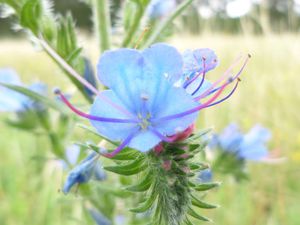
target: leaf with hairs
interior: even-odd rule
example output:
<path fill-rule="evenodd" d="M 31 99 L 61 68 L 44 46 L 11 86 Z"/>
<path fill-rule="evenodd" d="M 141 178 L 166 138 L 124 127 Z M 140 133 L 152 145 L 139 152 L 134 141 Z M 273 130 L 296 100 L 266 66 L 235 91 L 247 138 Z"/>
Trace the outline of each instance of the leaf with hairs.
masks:
<path fill-rule="evenodd" d="M 126 190 L 133 192 L 143 192 L 149 189 L 152 183 L 153 179 L 152 180 L 153 176 L 153 175 L 151 171 L 150 170 L 146 176 L 145 176 L 143 180 L 142 180 L 137 184 L 127 187 Z"/>
<path fill-rule="evenodd" d="M 200 215 L 193 210 L 194 209 L 189 208 L 188 213 L 189 215 L 199 220 L 206 221 L 206 222 L 210 222 L 211 220 L 208 218 Z"/>
<path fill-rule="evenodd" d="M 57 101 L 50 99 L 47 97 L 31 90 L 22 86 L 15 85 L 3 83 L 0 82 L 0 85 L 15 91 L 19 93 L 23 94 L 32 99 L 37 101 L 41 102 L 47 106 L 58 111 L 62 113 L 67 114 L 65 107 L 61 107 L 63 106 Z"/>
<path fill-rule="evenodd" d="M 145 159 L 144 157 L 140 157 L 138 158 L 132 162 L 125 164 L 120 164 L 122 165 L 104 167 L 104 169 L 118 174 L 128 176 L 133 175 L 139 173 L 144 170 L 147 166 L 146 162 L 145 164 Z"/>
<path fill-rule="evenodd" d="M 192 205 L 196 206 L 197 207 L 207 209 L 211 209 L 218 208 L 218 206 L 216 205 L 211 204 L 204 202 L 200 200 L 194 196 L 192 194 Z"/>

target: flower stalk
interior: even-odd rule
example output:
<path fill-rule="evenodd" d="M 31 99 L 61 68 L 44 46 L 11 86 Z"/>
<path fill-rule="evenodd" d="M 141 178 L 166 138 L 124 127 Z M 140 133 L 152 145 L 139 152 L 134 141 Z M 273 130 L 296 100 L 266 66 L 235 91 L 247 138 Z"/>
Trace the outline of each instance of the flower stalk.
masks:
<path fill-rule="evenodd" d="M 109 4 L 108 0 L 93 0 L 93 5 L 92 7 L 94 11 L 94 18 L 95 16 L 94 23 L 94 27 L 99 44 L 100 52 L 104 52 L 106 50 L 110 49 L 111 41 L 110 39 L 111 35 L 111 25 L 109 9 Z"/>

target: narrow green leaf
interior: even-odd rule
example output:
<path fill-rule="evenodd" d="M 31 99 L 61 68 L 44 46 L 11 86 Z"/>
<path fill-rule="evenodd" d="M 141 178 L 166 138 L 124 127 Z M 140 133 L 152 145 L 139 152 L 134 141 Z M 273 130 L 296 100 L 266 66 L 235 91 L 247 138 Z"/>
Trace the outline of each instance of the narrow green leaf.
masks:
<path fill-rule="evenodd" d="M 190 169 L 193 170 L 203 170 L 209 168 L 209 165 L 205 163 L 190 163 L 189 166 Z"/>
<path fill-rule="evenodd" d="M 67 113 L 64 106 L 63 108 L 62 105 L 54 100 L 50 99 L 49 98 L 31 90 L 21 86 L 8 84 L 2 83 L 0 81 L 0 85 L 5 86 L 5 87 L 20 93 L 23 94 L 32 99 L 43 103 L 49 107 L 58 111 L 62 113 L 67 114 Z"/>
<path fill-rule="evenodd" d="M 80 48 L 76 48 L 71 52 L 69 54 L 67 58 L 66 59 L 67 62 L 71 64 L 73 64 L 73 63 L 80 55 L 82 51 L 82 50 L 81 46 Z"/>
<path fill-rule="evenodd" d="M 216 187 L 220 186 L 221 183 L 219 182 L 216 182 L 212 183 L 205 183 L 197 185 L 194 187 L 193 188 L 198 191 L 204 191 L 209 190 Z"/>
<path fill-rule="evenodd" d="M 104 169 L 121 175 L 125 175 L 127 176 L 136 174 L 144 170 L 147 166 L 147 165 L 145 162 L 145 158 L 143 157 L 139 157 L 139 158 L 131 162 L 124 165 L 120 164 L 122 165 L 104 167 Z"/>
<path fill-rule="evenodd" d="M 198 199 L 194 196 L 192 196 L 192 205 L 196 206 L 200 208 L 209 209 L 217 208 L 218 206 L 216 205 L 210 204 L 202 201 Z"/>
<path fill-rule="evenodd" d="M 145 212 L 150 209 L 154 202 L 155 202 L 157 195 L 158 194 L 154 193 L 148 198 L 147 198 L 145 202 L 142 203 L 137 207 L 129 210 L 132 211 L 130 212 L 141 213 Z"/>
<path fill-rule="evenodd" d="M 186 225 L 193 225 L 193 224 L 188 218 L 187 216 L 185 219 L 185 221 Z"/>
<path fill-rule="evenodd" d="M 153 179 L 152 180 L 153 176 L 153 175 L 151 171 L 144 177 L 144 179 L 143 180 L 138 183 L 138 184 L 127 187 L 126 190 L 133 192 L 143 192 L 149 189 L 152 183 Z"/>
<path fill-rule="evenodd" d="M 42 7 L 40 1 L 41 0 L 27 0 L 22 9 L 21 10 L 20 20 L 20 24 L 25 27 L 30 29 L 34 34 L 37 34 L 38 32 L 39 27 L 39 23 L 42 12 Z"/>
<path fill-rule="evenodd" d="M 193 210 L 194 209 L 189 208 L 188 213 L 189 215 L 199 220 L 206 221 L 206 222 L 210 222 L 212 221 L 208 218 L 200 215 Z"/>
<path fill-rule="evenodd" d="M 112 158 L 112 159 L 117 160 L 133 160 L 139 157 L 144 157 L 143 153 L 140 152 L 136 150 L 129 148 L 124 148 L 122 151 L 113 157 Z"/>

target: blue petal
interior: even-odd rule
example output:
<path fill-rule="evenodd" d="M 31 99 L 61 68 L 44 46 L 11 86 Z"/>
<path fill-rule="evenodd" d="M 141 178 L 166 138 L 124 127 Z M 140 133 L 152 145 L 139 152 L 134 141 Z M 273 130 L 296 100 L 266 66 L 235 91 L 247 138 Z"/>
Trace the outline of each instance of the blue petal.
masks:
<path fill-rule="evenodd" d="M 77 145 L 72 145 L 68 147 L 67 148 L 65 152 L 66 157 L 68 161 L 71 165 L 75 165 L 78 160 L 78 159 L 80 152 L 80 147 Z"/>
<path fill-rule="evenodd" d="M 86 58 L 84 58 L 84 78 L 91 84 L 92 84 L 93 87 L 97 88 L 97 85 L 94 73 L 94 70 L 90 60 Z M 90 96 L 92 97 L 94 94 L 93 92 L 88 89 L 89 88 L 84 87 L 85 92 Z"/>
<path fill-rule="evenodd" d="M 106 137 L 111 140 L 116 141 L 121 141 L 125 139 L 129 134 L 136 130 L 137 125 L 130 123 L 113 123 L 103 122 L 91 120 L 91 124 L 95 127 L 100 134 Z M 97 96 L 91 108 L 90 114 L 92 115 L 109 118 L 128 119 L 124 114 L 113 107 L 105 101 L 98 97 Z M 114 92 L 110 90 L 106 90 L 100 94 L 104 96 L 109 99 L 116 104 L 120 106 L 125 108 L 123 102 L 118 98 Z"/>
<path fill-rule="evenodd" d="M 177 88 L 173 86 L 168 82 L 162 79 L 160 86 L 161 91 L 158 94 L 156 100 L 155 108 L 152 109 L 152 118 L 159 118 L 184 112 L 193 108 L 199 105 L 199 103 L 195 102 L 189 94 L 187 94 L 185 90 L 181 88 Z M 156 124 L 155 128 L 159 130 L 162 134 L 170 136 L 185 130 L 189 126 L 196 120 L 198 113 L 193 113 L 193 114 L 175 119 L 162 122 Z"/>
<path fill-rule="evenodd" d="M 196 73 L 201 73 L 204 71 L 204 67 L 203 58 L 205 58 L 205 72 L 206 72 L 215 68 L 218 64 L 217 56 L 216 55 L 213 50 L 207 48 L 203 48 L 203 49 L 190 50 L 186 50 L 183 54 L 184 65 L 183 74 L 186 76 L 192 76 L 188 78 L 192 78 L 195 74 Z"/>
<path fill-rule="evenodd" d="M 206 183 L 211 182 L 213 177 L 213 173 L 212 173 L 211 169 L 206 169 L 201 171 L 200 170 L 198 177 L 198 181 L 202 183 Z"/>
<path fill-rule="evenodd" d="M 129 147 L 136 149 L 140 151 L 145 152 L 156 146 L 161 140 L 155 135 L 152 132 L 148 131 L 142 131 L 134 138 L 133 138 L 129 144 Z"/>
<path fill-rule="evenodd" d="M 145 64 L 147 68 L 147 70 L 149 70 L 154 74 L 158 75 L 159 76 L 164 76 L 172 83 L 176 82 L 180 77 L 181 77 L 182 73 L 183 62 L 181 54 L 177 51 L 177 49 L 169 45 L 161 43 L 157 44 L 155 44 L 148 48 L 143 51 L 143 55 L 145 59 L 146 63 Z"/>
<path fill-rule="evenodd" d="M 112 223 L 101 213 L 95 209 L 91 208 L 87 210 L 89 211 L 89 212 L 92 217 L 96 223 L 98 225 L 111 225 Z"/>
<path fill-rule="evenodd" d="M 209 89 L 212 85 L 210 81 L 204 80 L 204 81 L 201 86 L 196 92 L 196 90 L 202 81 L 202 77 L 200 75 L 196 80 L 191 83 L 186 89 L 187 93 L 191 94 L 195 97 L 199 96 Z"/>
<path fill-rule="evenodd" d="M 98 162 L 95 167 L 94 174 L 94 178 L 99 181 L 102 181 L 106 179 L 107 177 L 107 176 L 100 163 L 101 162 Z"/>
<path fill-rule="evenodd" d="M 236 152 L 240 146 L 241 143 L 243 139 L 243 136 L 239 129 L 239 127 L 235 124 L 230 124 L 230 125 L 226 127 L 222 133 L 220 134 L 218 138 L 220 146 L 223 150 L 232 152 Z"/>
<path fill-rule="evenodd" d="M 271 134 L 269 130 L 265 128 L 260 125 L 256 125 L 244 136 L 243 145 L 244 146 L 261 143 L 267 142 L 271 137 Z"/>
<path fill-rule="evenodd" d="M 0 111 L 9 112 L 13 112 L 18 111 L 23 109 L 23 104 L 24 102 L 27 98 L 23 95 L 4 87 L 3 88 L 0 84 Z M 0 82 L 14 85 L 18 85 L 21 86 L 22 84 L 19 77 L 15 71 L 11 69 L 7 68 L 5 69 L 1 69 L 0 72 Z"/>
<path fill-rule="evenodd" d="M 45 104 L 41 103 L 43 102 L 36 101 L 26 96 L 26 98 L 23 102 L 24 110 L 28 109 L 32 109 L 38 111 L 44 111 L 46 108 Z M 43 83 L 39 82 L 38 82 L 31 84 L 28 88 L 32 91 L 33 91 L 41 95 L 47 96 L 47 85 Z"/>
<path fill-rule="evenodd" d="M 136 108 L 137 100 L 141 97 L 136 94 L 139 88 L 138 83 L 142 80 L 144 75 L 143 71 L 144 65 L 144 60 L 142 55 L 139 51 L 131 49 L 120 49 L 118 50 L 105 52 L 101 57 L 98 64 L 98 74 L 99 78 L 103 84 L 113 90 L 116 95 L 123 103 L 128 110 L 135 112 Z"/>
<path fill-rule="evenodd" d="M 170 13 L 176 6 L 176 1 L 174 0 L 151 0 L 151 1 L 148 7 L 147 12 L 148 16 L 152 19 L 158 19 Z"/>
<path fill-rule="evenodd" d="M 239 150 L 239 157 L 249 160 L 252 160 L 257 161 L 262 159 L 268 155 L 268 151 L 266 147 L 262 144 L 253 144 L 252 146 L 248 146 L 244 148 L 241 148 L 240 152 Z"/>
<path fill-rule="evenodd" d="M 97 160 L 95 160 L 96 154 L 95 152 L 92 153 L 87 156 L 87 157 L 71 170 L 64 185 L 63 189 L 63 193 L 67 194 L 75 184 L 79 184 L 88 182 L 94 172 L 95 166 L 97 162 Z"/>

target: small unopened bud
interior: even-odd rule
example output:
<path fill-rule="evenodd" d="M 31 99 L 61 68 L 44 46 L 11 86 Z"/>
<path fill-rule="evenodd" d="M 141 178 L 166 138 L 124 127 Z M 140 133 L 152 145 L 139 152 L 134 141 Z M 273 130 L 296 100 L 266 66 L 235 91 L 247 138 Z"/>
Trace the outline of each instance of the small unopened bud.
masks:
<path fill-rule="evenodd" d="M 60 89 L 57 87 L 56 86 L 53 90 L 53 93 L 57 95 L 61 93 Z"/>

